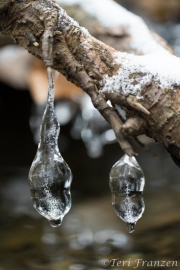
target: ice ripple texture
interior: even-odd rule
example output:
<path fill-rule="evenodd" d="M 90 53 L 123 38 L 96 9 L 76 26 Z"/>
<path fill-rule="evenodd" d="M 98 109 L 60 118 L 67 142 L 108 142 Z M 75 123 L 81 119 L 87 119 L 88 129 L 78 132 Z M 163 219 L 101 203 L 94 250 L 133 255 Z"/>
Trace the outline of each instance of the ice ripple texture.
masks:
<path fill-rule="evenodd" d="M 71 206 L 71 200 L 70 187 L 72 180 L 72 174 L 70 169 L 66 162 L 63 159 L 59 151 L 58 146 L 58 138 L 60 130 L 60 126 L 57 120 L 54 110 L 54 87 L 51 70 L 48 70 L 48 81 L 49 85 L 48 94 L 48 100 L 45 111 L 44 113 L 40 130 L 40 142 L 38 146 L 37 152 L 29 172 L 29 182 L 32 202 L 35 209 L 43 216 L 49 220 L 51 226 L 56 227 L 61 225 L 62 220 L 65 215 L 69 210 Z"/>
<path fill-rule="evenodd" d="M 129 157 L 128 155 L 124 155 L 120 160 L 115 163 L 110 172 L 110 187 L 112 194 L 112 204 L 117 214 L 127 225 L 130 233 L 134 231 L 136 223 L 142 215 L 144 211 L 145 207 L 144 200 L 142 196 L 143 191 L 145 183 L 144 175 L 142 170 L 135 158 L 136 157 Z"/>

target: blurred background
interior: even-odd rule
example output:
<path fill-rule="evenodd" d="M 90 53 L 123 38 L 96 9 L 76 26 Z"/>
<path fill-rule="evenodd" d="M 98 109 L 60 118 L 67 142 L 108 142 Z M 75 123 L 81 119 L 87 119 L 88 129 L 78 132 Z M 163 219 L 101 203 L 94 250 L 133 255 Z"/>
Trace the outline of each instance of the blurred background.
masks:
<path fill-rule="evenodd" d="M 59 139 L 59 145 L 60 151 L 73 172 L 72 197 L 72 208 L 65 218 L 60 228 L 52 228 L 46 220 L 37 214 L 31 203 L 27 176 L 30 167 L 36 153 L 41 119 L 45 107 L 47 92 L 47 81 L 43 63 L 34 58 L 21 48 L 13 44 L 11 38 L 0 35 L 0 42 L 0 270 L 34 270 L 38 269 L 59 270 L 80 270 L 89 269 L 100 270 L 104 269 L 101 262 L 103 258 L 112 259 L 127 260 L 131 259 L 131 267 L 136 265 L 134 261 L 138 259 L 149 261 L 177 261 L 180 269 L 180 182 L 179 184 L 180 170 L 173 162 L 164 147 L 141 135 L 140 140 L 152 150 L 157 156 L 153 155 L 141 148 L 135 141 L 131 141 L 135 150 L 139 153 L 137 160 L 143 169 L 146 179 L 144 197 L 146 208 L 142 218 L 138 221 L 134 234 L 128 234 L 126 226 L 116 215 L 111 205 L 111 196 L 109 186 L 109 172 L 112 166 L 123 154 L 115 140 L 113 131 L 92 106 L 88 97 L 78 88 L 67 82 L 65 78 L 54 72 L 54 76 L 56 84 L 55 107 L 57 116 L 61 126 L 61 133 Z M 119 0 L 118 2 L 128 9 L 141 16 L 151 28 L 168 41 L 178 55 L 180 55 L 180 0 L 135 0 Z M 126 264 L 123 269 L 129 268 Z M 112 267 L 117 270 L 121 267 Z"/>

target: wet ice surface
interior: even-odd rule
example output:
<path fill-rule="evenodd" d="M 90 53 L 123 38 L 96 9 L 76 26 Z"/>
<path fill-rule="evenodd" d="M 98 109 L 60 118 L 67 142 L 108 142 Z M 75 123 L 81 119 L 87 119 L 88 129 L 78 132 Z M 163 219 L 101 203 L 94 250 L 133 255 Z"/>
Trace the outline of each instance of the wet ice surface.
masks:
<path fill-rule="evenodd" d="M 31 198 L 34 206 L 37 211 L 43 216 L 49 220 L 51 226 L 56 227 L 60 225 L 64 216 L 69 210 L 71 206 L 71 200 L 70 187 L 72 179 L 72 174 L 70 169 L 66 162 L 63 159 L 59 151 L 58 146 L 58 139 L 60 128 L 58 121 L 54 112 L 54 88 L 51 71 L 48 71 L 49 90 L 48 91 L 48 100 L 46 108 L 43 117 L 41 126 L 40 137 L 40 141 L 36 155 L 29 172 L 29 182 L 31 194 Z"/>
<path fill-rule="evenodd" d="M 111 170 L 110 175 L 110 186 L 112 194 L 112 204 L 117 214 L 127 225 L 129 232 L 133 232 L 135 228 L 136 223 L 143 213 L 145 208 L 144 200 L 143 199 L 142 194 L 144 187 L 145 181 L 144 176 L 142 170 L 134 157 L 130 157 L 125 154 L 119 161 L 115 163 Z"/>

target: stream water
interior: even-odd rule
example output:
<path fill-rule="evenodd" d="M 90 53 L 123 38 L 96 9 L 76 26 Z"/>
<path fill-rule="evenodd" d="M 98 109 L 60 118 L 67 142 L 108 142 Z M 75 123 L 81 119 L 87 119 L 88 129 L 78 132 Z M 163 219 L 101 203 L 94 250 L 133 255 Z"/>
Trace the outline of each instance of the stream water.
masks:
<path fill-rule="evenodd" d="M 77 178 L 77 170 L 74 171 L 75 178 L 74 180 L 75 184 L 72 188 L 72 208 L 65 218 L 61 226 L 57 228 L 53 228 L 49 225 L 48 221 L 39 215 L 34 209 L 31 202 L 27 178 L 29 168 L 24 167 L 3 169 L 0 170 L 0 217 L 0 270 L 31 270 L 41 269 L 58 270 L 71 270 L 92 269 L 96 270 L 105 269 L 130 269 L 137 266 L 137 260 L 141 260 L 139 264 L 138 268 L 147 269 L 151 268 L 145 263 L 144 267 L 141 262 L 146 261 L 152 264 L 152 261 L 160 261 L 170 262 L 169 269 L 180 269 L 180 244 L 179 240 L 180 236 L 180 187 L 179 183 L 180 173 L 179 169 L 174 165 L 166 151 L 159 145 L 154 143 L 150 146 L 158 155 L 158 159 L 141 150 L 138 160 L 144 170 L 146 178 L 146 182 L 144 196 L 146 207 L 144 214 L 137 224 L 136 229 L 132 234 L 128 234 L 126 226 L 122 220 L 116 215 L 111 204 L 111 196 L 108 181 L 108 173 L 105 178 L 102 171 L 102 178 L 98 174 L 93 173 L 104 159 L 100 159 L 96 160 L 96 168 L 92 163 L 86 168 L 86 172 L 82 173 L 80 179 Z M 115 156 L 119 155 L 113 146 L 108 146 L 105 151 L 106 159 L 110 158 L 106 165 L 111 168 L 110 164 L 112 163 L 111 151 L 113 151 Z M 80 166 L 81 161 L 79 156 L 79 160 L 73 160 L 77 168 Z M 103 267 L 102 262 L 108 264 L 104 259 L 109 260 L 109 267 Z M 118 267 L 114 258 L 119 260 L 119 265 Z M 150 267 L 158 270 L 160 266 Z M 66 158 L 73 153 L 70 151 Z M 172 266 L 173 262 L 179 266 Z M 168 266 L 160 268 L 165 270 Z M 120 265 L 124 262 L 124 266 Z"/>

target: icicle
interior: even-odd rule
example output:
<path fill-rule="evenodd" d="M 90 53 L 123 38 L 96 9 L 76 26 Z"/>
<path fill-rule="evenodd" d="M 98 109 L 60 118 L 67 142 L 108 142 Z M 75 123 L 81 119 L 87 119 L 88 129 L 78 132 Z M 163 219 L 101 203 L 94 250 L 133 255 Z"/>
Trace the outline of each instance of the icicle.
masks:
<path fill-rule="evenodd" d="M 46 108 L 43 116 L 40 133 L 40 141 L 37 152 L 29 172 L 29 182 L 31 194 L 31 198 L 34 206 L 37 211 L 43 216 L 49 220 L 51 226 L 55 227 L 61 225 L 62 220 L 65 215 L 69 210 L 71 206 L 71 200 L 70 187 L 72 179 L 72 175 L 71 171 L 69 167 L 63 159 L 59 151 L 58 146 L 58 139 L 60 128 L 59 124 L 56 117 L 54 110 L 54 87 L 51 68 L 47 68 L 49 90 L 48 88 L 48 99 Z"/>
<path fill-rule="evenodd" d="M 144 187 L 145 181 L 143 172 L 136 160 L 135 157 L 131 157 L 124 155 L 119 161 L 115 163 L 111 170 L 110 175 L 110 186 L 112 194 L 112 204 L 118 216 L 127 224 L 128 230 L 130 233 L 134 231 L 137 220 L 141 217 L 144 211 L 145 207 L 144 201 L 142 195 Z"/>

